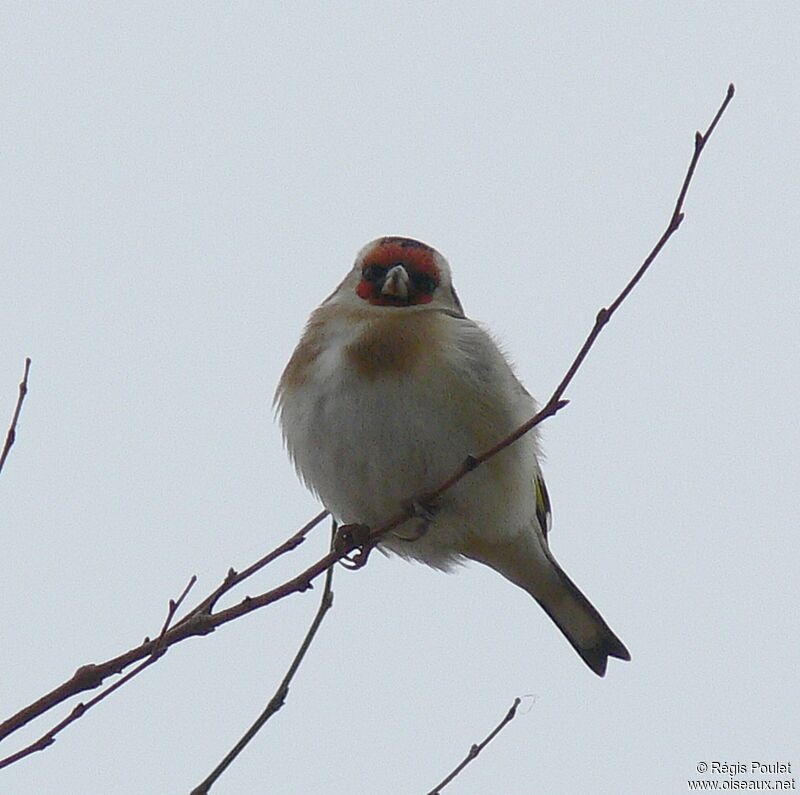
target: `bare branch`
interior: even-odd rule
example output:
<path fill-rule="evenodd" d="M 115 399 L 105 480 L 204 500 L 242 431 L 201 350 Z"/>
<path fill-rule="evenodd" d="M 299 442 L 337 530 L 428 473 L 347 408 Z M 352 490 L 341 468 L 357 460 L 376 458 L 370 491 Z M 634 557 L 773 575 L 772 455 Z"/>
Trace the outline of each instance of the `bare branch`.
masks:
<path fill-rule="evenodd" d="M 571 366 L 551 397 L 548 404 L 560 398 L 574 377 L 601 330 L 638 283 L 674 232 L 678 229 L 684 218 L 683 205 L 700 156 L 707 141 L 734 95 L 735 87 L 730 83 L 725 98 L 705 133 L 696 132 L 694 151 L 671 217 L 666 229 L 643 263 L 621 292 L 610 306 L 599 310 L 594 326 Z"/>
<path fill-rule="evenodd" d="M 491 448 L 476 456 L 468 456 L 459 468 L 439 487 L 418 499 L 424 503 L 433 501 L 471 472 L 524 435 L 547 418 L 554 415 L 568 403 L 562 397 L 603 328 L 638 283 L 669 239 L 679 227 L 683 219 L 683 205 L 701 153 L 705 145 L 734 95 L 735 87 L 730 83 L 725 98 L 705 133 L 696 132 L 694 152 L 685 176 L 676 204 L 665 231 L 637 271 L 610 306 L 599 310 L 593 328 L 561 381 L 542 409 L 533 417 Z M 373 545 L 383 536 L 411 517 L 412 513 L 409 509 L 378 528 L 372 530 L 367 543 Z"/>
<path fill-rule="evenodd" d="M 326 614 L 333 604 L 333 594 L 332 587 L 333 567 L 329 567 L 326 573 L 325 584 L 318 609 L 306 635 L 293 661 L 275 693 L 257 719 L 232 749 L 206 779 L 193 790 L 189 795 L 206 795 L 217 780 L 270 718 L 283 707 L 289 692 L 289 686 L 309 648 Z M 336 524 L 335 519 L 332 523 L 331 547 L 336 536 Z"/>
<path fill-rule="evenodd" d="M 187 637 L 203 635 L 213 631 L 215 626 L 208 623 L 211 616 L 209 605 L 213 605 L 228 590 L 283 554 L 299 546 L 312 528 L 328 515 L 324 510 L 278 547 L 240 573 L 230 570 L 222 584 L 180 621 L 155 641 L 145 638 L 140 645 L 103 663 L 82 665 L 72 677 L 21 710 L 0 724 L 0 741 L 70 697 L 82 692 L 99 687 L 108 676 L 119 674 L 130 665 L 151 656 L 158 646 L 166 648 Z M 296 591 L 306 590 L 312 586 L 308 580 L 302 580 L 302 575 L 269 593 L 275 596 L 267 604 Z M 251 601 L 247 596 L 240 605 L 248 605 Z M 327 565 L 333 565 L 334 559 Z"/>
<path fill-rule="evenodd" d="M 325 517 L 326 511 L 320 514 L 277 549 L 239 574 L 231 570 L 223 583 L 208 597 L 155 641 L 146 640 L 138 646 L 103 663 L 83 666 L 68 680 L 0 725 L 0 741 L 27 723 L 73 695 L 99 686 L 107 676 L 120 673 L 131 664 L 163 653 L 167 648 L 188 638 L 209 634 L 222 625 L 295 593 L 310 589 L 314 580 L 340 560 L 351 559 L 359 566 L 364 564 L 370 549 L 385 535 L 413 516 L 415 511 L 410 506 L 376 528 L 340 528 L 333 549 L 298 575 L 271 590 L 253 597 L 247 596 L 237 604 L 226 609 L 212 612 L 220 596 L 280 555 L 298 546 L 312 527 Z M 667 228 L 639 269 L 610 306 L 599 311 L 592 329 L 564 377 L 542 409 L 533 417 L 491 448 L 476 456 L 469 455 L 454 473 L 434 490 L 425 495 L 412 495 L 423 504 L 434 500 L 479 466 L 510 445 L 545 419 L 555 414 L 567 404 L 563 394 L 577 372 L 600 332 L 641 278 L 683 220 L 683 204 L 702 150 L 732 98 L 735 90 L 731 83 L 723 103 L 705 133 L 696 133 L 694 152 Z M 349 556 L 358 549 L 359 553 L 353 560 Z"/>
<path fill-rule="evenodd" d="M 28 379 L 31 362 L 30 357 L 26 357 L 25 362 L 23 378 L 19 385 L 19 390 L 18 397 L 14 413 L 6 437 L 2 453 L 0 453 L 0 472 L 2 472 L 3 467 L 16 438 L 16 429 L 22 406 L 24 400 L 28 390 Z"/>
<path fill-rule="evenodd" d="M 57 735 L 70 724 L 82 716 L 94 706 L 155 662 L 167 651 L 167 647 L 161 645 L 172 620 L 176 612 L 196 581 L 196 576 L 192 577 L 177 600 L 170 600 L 167 615 L 150 657 L 86 703 L 82 702 L 76 705 L 67 716 L 38 739 L 19 751 L 0 760 L 0 770 L 38 751 L 42 751 L 54 743 Z"/>
<path fill-rule="evenodd" d="M 182 619 L 179 624 L 189 621 L 198 615 L 211 613 L 217 602 L 223 595 L 234 587 L 254 574 L 279 557 L 295 549 L 302 544 L 310 531 L 329 515 L 329 511 L 325 510 L 314 517 L 281 545 L 239 573 L 231 568 L 222 584 Z"/>
<path fill-rule="evenodd" d="M 476 758 L 479 754 L 516 715 L 517 709 L 521 702 L 521 698 L 517 697 L 505 716 L 489 735 L 479 744 L 473 744 L 466 756 L 458 766 L 441 782 L 432 790 L 427 795 L 437 795 L 472 761 Z"/>

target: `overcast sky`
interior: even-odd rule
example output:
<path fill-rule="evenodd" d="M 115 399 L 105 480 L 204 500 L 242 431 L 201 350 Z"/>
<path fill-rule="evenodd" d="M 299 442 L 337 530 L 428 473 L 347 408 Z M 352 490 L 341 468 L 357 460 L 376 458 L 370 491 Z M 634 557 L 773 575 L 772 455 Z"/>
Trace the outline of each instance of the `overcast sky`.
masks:
<path fill-rule="evenodd" d="M 610 302 L 663 231 L 690 157 L 695 129 L 707 126 L 732 80 L 738 93 L 698 165 L 682 227 L 602 336 L 568 392 L 570 406 L 544 425 L 545 471 L 554 507 L 551 549 L 630 649 L 632 662 L 610 661 L 606 679 L 595 678 L 529 596 L 477 564 L 448 575 L 376 554 L 362 572 L 335 571 L 335 603 L 281 711 L 218 784 L 214 793 L 427 793 L 498 722 L 516 695 L 530 695 L 524 710 L 446 793 L 682 793 L 688 786 L 699 762 L 800 762 L 798 527 L 798 184 L 798 9 L 794 3 L 441 4 L 337 3 L 331 4 L 3 3 L 0 9 L 1 136 L 0 424 L 8 426 L 25 355 L 34 361 L 16 445 L 0 478 L 0 719 L 8 716 L 89 663 L 107 659 L 157 633 L 170 600 L 197 573 L 194 601 L 284 539 L 319 509 L 288 463 L 271 409 L 272 393 L 309 313 L 335 287 L 364 243 L 384 233 L 422 238 L 449 258 L 464 309 L 498 335 L 529 391 L 544 401 L 563 375 L 601 306 Z M 3 793 L 186 793 L 211 770 L 273 694 L 317 606 L 317 589 L 183 644 L 63 733 L 53 747 L 0 773 Z M 235 600 L 271 587 L 323 554 L 328 530 L 320 528 L 309 543 L 235 594 Z M 68 705 L 0 746 L 0 757 L 17 749 L 69 712 Z"/>

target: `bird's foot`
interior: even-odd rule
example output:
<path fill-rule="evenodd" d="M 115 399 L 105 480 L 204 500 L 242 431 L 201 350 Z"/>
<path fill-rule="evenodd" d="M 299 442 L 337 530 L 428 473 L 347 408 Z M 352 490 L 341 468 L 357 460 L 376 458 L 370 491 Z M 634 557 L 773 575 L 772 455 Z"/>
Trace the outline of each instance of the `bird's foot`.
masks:
<path fill-rule="evenodd" d="M 338 528 L 334 542 L 334 550 L 341 553 L 353 553 L 344 555 L 339 561 L 345 568 L 357 570 L 366 564 L 370 553 L 377 542 L 370 538 L 370 528 L 362 524 L 353 523 L 342 526 Z"/>
<path fill-rule="evenodd" d="M 419 520 L 416 524 L 413 534 L 409 535 L 403 535 L 397 534 L 397 537 L 403 541 L 412 542 L 416 541 L 426 535 L 436 514 L 436 508 L 429 504 L 422 497 L 415 497 L 403 504 L 403 509 L 413 517 Z"/>

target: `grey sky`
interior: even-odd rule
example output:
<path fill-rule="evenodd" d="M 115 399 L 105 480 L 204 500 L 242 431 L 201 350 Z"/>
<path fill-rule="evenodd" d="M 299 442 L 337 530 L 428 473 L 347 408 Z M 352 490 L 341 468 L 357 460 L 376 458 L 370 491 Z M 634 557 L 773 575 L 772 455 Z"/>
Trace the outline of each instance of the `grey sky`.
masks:
<path fill-rule="evenodd" d="M 385 4 L 74 4 L 4 4 L 0 10 L 1 152 L 0 422 L 6 430 L 26 354 L 33 358 L 30 391 L 13 453 L 1 478 L 0 716 L 5 717 L 89 662 L 105 659 L 158 632 L 168 601 L 197 573 L 196 599 L 290 534 L 319 509 L 286 460 L 270 404 L 276 383 L 310 311 L 337 285 L 363 243 L 384 233 L 417 236 L 448 256 L 465 310 L 497 334 L 530 392 L 544 400 L 558 382 L 602 306 L 613 298 L 664 229 L 690 155 L 694 131 L 707 125 L 732 80 L 738 94 L 704 155 L 687 203 L 685 223 L 602 337 L 568 393 L 571 406 L 544 426 L 545 472 L 555 510 L 551 544 L 559 560 L 629 647 L 631 663 L 611 662 L 605 680 L 595 678 L 531 599 L 490 571 L 472 565 L 450 576 L 377 555 L 363 572 L 335 571 L 335 604 L 280 713 L 213 791 L 224 793 L 425 793 L 497 722 L 517 694 L 536 698 L 447 793 L 682 793 L 700 761 L 800 761 L 798 677 L 798 268 L 798 12 L 795 4 Z M 316 590 L 183 645 L 60 736 L 53 748 L 0 773 L 0 791 L 12 793 L 186 793 L 206 775 L 272 694 L 316 607 Z M 321 529 L 310 543 L 246 589 L 266 589 L 322 554 L 328 530 Z M 51 725 L 47 719 L 2 748 L 3 756 Z"/>

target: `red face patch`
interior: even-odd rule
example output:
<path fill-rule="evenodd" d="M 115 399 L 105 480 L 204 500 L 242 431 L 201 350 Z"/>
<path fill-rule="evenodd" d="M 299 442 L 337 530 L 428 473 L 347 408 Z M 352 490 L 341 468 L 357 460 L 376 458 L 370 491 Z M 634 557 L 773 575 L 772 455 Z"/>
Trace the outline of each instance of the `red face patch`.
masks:
<path fill-rule="evenodd" d="M 368 251 L 364 258 L 362 268 L 362 277 L 356 288 L 357 295 L 375 305 L 390 306 L 407 306 L 427 303 L 432 301 L 434 292 L 440 282 L 440 273 L 434 259 L 435 252 L 429 247 L 417 241 L 405 238 L 383 238 Z M 410 278 L 408 297 L 404 299 L 389 295 L 383 295 L 381 291 L 386 273 L 395 265 L 402 265 Z"/>
<path fill-rule="evenodd" d="M 404 238 L 384 238 L 365 256 L 365 263 L 382 265 L 388 268 L 399 263 L 403 264 L 409 272 L 416 272 L 426 274 L 433 278 L 438 285 L 439 271 L 434 260 L 434 251 L 423 244 Z"/>

